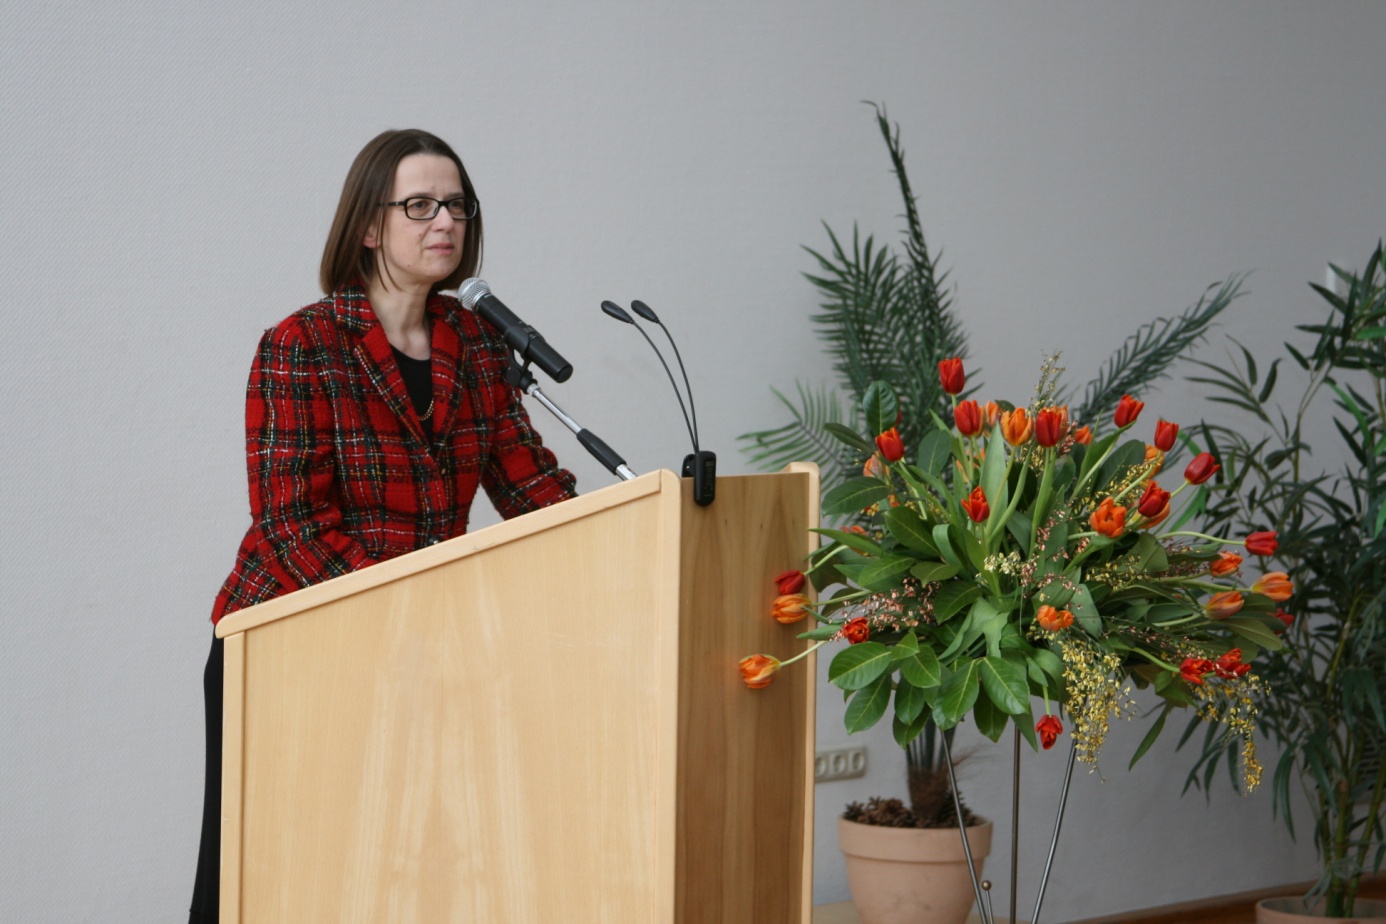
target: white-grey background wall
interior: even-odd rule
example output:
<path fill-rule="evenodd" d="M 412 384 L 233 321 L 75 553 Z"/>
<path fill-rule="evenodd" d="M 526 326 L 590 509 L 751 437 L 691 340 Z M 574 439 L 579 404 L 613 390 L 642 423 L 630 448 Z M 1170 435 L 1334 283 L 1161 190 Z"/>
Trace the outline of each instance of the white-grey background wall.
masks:
<path fill-rule="evenodd" d="M 1358 266 L 1386 227 L 1381 54 L 1386 5 L 1366 2 L 1067 3 L 741 2 L 662 3 L 252 2 L 221 4 L 13 2 L 0 6 L 0 298 L 5 324 L 0 670 L 0 920 L 18 922 L 174 922 L 185 918 L 197 843 L 202 765 L 200 682 L 211 602 L 247 522 L 240 423 L 245 375 L 258 332 L 316 296 L 316 262 L 348 162 L 363 143 L 385 127 L 425 126 L 449 139 L 464 157 L 487 208 L 487 280 L 576 363 L 577 375 L 549 392 L 643 471 L 677 464 L 686 446 L 661 374 L 633 333 L 599 316 L 600 299 L 646 299 L 681 336 L 709 445 L 727 474 L 746 470 L 735 435 L 781 421 L 768 386 L 822 380 L 803 245 L 823 246 L 822 221 L 896 240 L 901 204 L 865 99 L 885 101 L 901 125 L 926 230 L 957 285 L 957 305 L 992 395 L 1026 395 L 1043 351 L 1061 348 L 1080 382 L 1141 321 L 1180 310 L 1232 271 L 1255 271 L 1225 327 L 1268 349 L 1319 313 L 1305 282 L 1322 280 L 1327 261 Z M 1057 921 L 1298 880 L 1312 875 L 1312 849 L 1293 845 L 1271 819 L 1268 798 L 1178 796 L 1191 756 L 1161 745 L 1128 775 L 1124 766 L 1143 728 L 1114 736 L 1102 774 L 1078 776 L 1046 916 Z M 848 897 L 832 825 L 844 801 L 902 791 L 902 759 L 886 735 L 871 734 L 868 778 L 819 786 L 815 894 L 820 903 Z M 1061 758 L 1027 754 L 1022 909 L 1031 902 Z M 1003 815 L 1010 771 L 1007 749 L 980 749 L 963 770 L 968 797 L 984 814 Z M 611 481 L 559 428 L 540 423 L 587 491 Z M 1156 399 L 1162 415 L 1188 421 L 1205 410 L 1178 380 Z M 836 696 L 823 691 L 820 744 L 844 742 Z"/>

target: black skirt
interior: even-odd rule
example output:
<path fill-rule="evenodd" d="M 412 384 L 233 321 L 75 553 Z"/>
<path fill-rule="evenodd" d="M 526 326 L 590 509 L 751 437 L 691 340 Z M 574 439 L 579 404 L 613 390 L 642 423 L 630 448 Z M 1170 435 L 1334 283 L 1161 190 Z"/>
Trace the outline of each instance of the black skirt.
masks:
<path fill-rule="evenodd" d="M 189 922 L 193 924 L 217 924 L 219 915 L 222 750 L 224 641 L 214 636 L 203 679 L 206 720 L 206 756 L 204 802 L 200 845 Z"/>

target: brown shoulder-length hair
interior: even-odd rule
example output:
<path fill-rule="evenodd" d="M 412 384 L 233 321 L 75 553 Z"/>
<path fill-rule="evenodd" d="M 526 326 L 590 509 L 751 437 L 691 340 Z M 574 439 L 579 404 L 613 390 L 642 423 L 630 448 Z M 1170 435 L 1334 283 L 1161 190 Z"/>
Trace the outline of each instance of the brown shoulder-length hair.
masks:
<path fill-rule="evenodd" d="M 324 292 L 330 295 L 357 279 L 368 283 L 377 273 L 377 251 L 363 244 L 372 223 L 378 237 L 383 234 L 384 212 L 382 205 L 391 195 L 397 167 L 402 159 L 413 154 L 428 154 L 446 157 L 457 166 L 465 196 L 478 199 L 463 162 L 448 144 L 436 136 L 418 129 L 387 130 L 370 141 L 357 155 L 347 175 L 324 251 L 320 269 L 320 283 Z M 463 280 L 479 274 L 483 247 L 482 215 L 479 209 L 475 218 L 468 220 L 460 263 L 456 271 L 433 287 L 435 291 L 457 287 Z"/>

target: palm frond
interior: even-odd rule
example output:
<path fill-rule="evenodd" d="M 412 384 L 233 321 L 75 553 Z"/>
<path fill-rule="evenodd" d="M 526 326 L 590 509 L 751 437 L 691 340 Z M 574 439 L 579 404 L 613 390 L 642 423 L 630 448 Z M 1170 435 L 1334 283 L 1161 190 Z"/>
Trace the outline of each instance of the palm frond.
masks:
<path fill-rule="evenodd" d="M 836 390 L 828 385 L 815 390 L 797 381 L 798 403 L 793 402 L 778 390 L 771 390 L 790 413 L 792 420 L 779 428 L 742 434 L 738 438 L 751 462 L 763 470 L 778 470 L 793 461 L 812 460 L 820 466 L 821 487 L 825 492 L 843 481 L 860 463 L 848 448 L 827 433 L 826 424 L 835 423 L 856 427 L 855 414 L 844 415 L 841 399 Z"/>
<path fill-rule="evenodd" d="M 1096 377 L 1086 385 L 1083 401 L 1074 418 L 1086 423 L 1106 417 L 1114 411 L 1122 395 L 1142 392 L 1154 382 L 1168 377 L 1170 367 L 1191 348 L 1204 340 L 1213 321 L 1240 294 L 1245 273 L 1209 287 L 1199 301 L 1175 318 L 1159 318 L 1141 327 L 1116 350 Z"/>

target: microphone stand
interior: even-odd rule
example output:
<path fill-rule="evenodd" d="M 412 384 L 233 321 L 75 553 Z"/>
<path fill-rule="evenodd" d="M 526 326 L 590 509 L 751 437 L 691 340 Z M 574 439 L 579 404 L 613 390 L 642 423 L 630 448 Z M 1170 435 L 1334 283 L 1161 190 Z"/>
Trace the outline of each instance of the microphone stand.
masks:
<path fill-rule="evenodd" d="M 506 375 L 506 381 L 526 394 L 533 397 L 571 431 L 588 451 L 610 471 L 624 480 L 631 480 L 637 477 L 620 456 L 595 434 L 581 426 L 564 412 L 541 391 L 534 377 L 530 372 L 528 359 L 522 364 L 517 356 L 512 353 Z"/>

